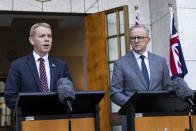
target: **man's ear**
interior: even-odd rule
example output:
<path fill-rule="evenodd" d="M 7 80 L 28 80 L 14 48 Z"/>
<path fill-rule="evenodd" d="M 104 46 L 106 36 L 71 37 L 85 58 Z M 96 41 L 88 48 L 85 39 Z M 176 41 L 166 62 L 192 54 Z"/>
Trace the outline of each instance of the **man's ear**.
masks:
<path fill-rule="evenodd" d="M 34 40 L 32 36 L 29 37 L 29 43 L 30 41 L 31 45 L 34 45 Z"/>
<path fill-rule="evenodd" d="M 151 38 L 149 36 L 148 39 L 148 44 L 150 42 Z"/>

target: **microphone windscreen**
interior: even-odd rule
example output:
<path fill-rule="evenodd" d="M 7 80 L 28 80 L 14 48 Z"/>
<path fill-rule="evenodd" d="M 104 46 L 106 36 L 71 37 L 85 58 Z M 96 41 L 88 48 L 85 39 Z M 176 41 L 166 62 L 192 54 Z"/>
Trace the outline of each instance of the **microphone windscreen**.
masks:
<path fill-rule="evenodd" d="M 72 81 L 67 78 L 60 78 L 57 83 L 57 90 L 59 97 L 61 103 L 65 104 L 68 99 L 71 103 L 72 102 L 75 100 L 75 94 Z"/>
<path fill-rule="evenodd" d="M 174 81 L 173 80 L 169 80 L 171 81 L 168 81 L 166 85 L 165 85 L 163 89 L 168 91 L 171 92 L 175 91 L 176 89 L 176 85 Z"/>
<path fill-rule="evenodd" d="M 183 79 L 179 77 L 177 77 L 174 81 L 174 85 L 176 89 L 176 91 L 175 91 L 177 96 L 182 99 L 185 100 L 189 98 L 193 99 L 194 97 L 194 95 L 192 91 L 188 85 L 184 80 L 185 79 Z"/>

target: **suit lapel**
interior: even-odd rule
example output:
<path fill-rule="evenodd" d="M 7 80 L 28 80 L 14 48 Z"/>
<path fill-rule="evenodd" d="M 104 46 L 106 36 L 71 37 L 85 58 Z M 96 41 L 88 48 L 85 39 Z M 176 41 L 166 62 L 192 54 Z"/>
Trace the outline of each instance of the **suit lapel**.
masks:
<path fill-rule="evenodd" d="M 55 76 L 56 68 L 56 64 L 51 57 L 48 57 L 49 61 L 50 71 L 50 91 L 53 91 L 54 86 L 55 82 Z"/>
<path fill-rule="evenodd" d="M 140 69 L 136 59 L 133 53 L 133 51 L 131 51 L 128 55 L 129 59 L 128 57 L 128 60 L 130 64 L 132 69 L 136 72 L 137 76 L 141 81 L 142 83 L 145 87 L 145 89 L 149 89 L 147 87 L 147 85 L 144 78 L 142 73 Z"/>
<path fill-rule="evenodd" d="M 31 54 L 27 56 L 27 64 L 30 69 L 31 72 L 36 82 L 37 86 L 37 88 L 38 86 L 40 91 L 41 91 L 40 87 L 40 83 L 39 76 L 36 65 L 35 60 L 33 56 L 33 54 Z"/>

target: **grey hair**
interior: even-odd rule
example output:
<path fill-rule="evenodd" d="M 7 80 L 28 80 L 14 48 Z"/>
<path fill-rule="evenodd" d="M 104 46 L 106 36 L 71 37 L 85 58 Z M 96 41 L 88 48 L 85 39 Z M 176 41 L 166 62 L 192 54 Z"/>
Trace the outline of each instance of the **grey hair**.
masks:
<path fill-rule="evenodd" d="M 51 26 L 47 23 L 37 23 L 33 25 L 32 26 L 30 30 L 30 36 L 34 36 L 35 34 L 35 29 L 41 26 L 44 27 L 51 29 Z"/>
<path fill-rule="evenodd" d="M 145 29 L 145 32 L 146 30 L 148 37 L 149 35 L 149 30 L 143 25 L 135 25 L 131 27 L 130 26 L 130 30 L 129 28 L 130 32 L 137 28 L 141 28 Z"/>

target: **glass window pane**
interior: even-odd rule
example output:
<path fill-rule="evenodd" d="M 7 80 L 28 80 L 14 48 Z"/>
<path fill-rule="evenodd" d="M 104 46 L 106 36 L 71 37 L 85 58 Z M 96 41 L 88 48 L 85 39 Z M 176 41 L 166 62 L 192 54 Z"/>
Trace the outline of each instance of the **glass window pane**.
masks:
<path fill-rule="evenodd" d="M 108 47 L 109 57 L 109 61 L 113 61 L 117 59 L 118 59 L 118 49 L 117 38 L 112 38 L 108 39 Z"/>
<path fill-rule="evenodd" d="M 112 131 L 122 131 L 122 126 L 118 125 L 119 126 L 112 126 Z"/>
<path fill-rule="evenodd" d="M 121 56 L 124 56 L 126 54 L 125 41 L 125 36 L 121 36 L 120 38 L 121 42 Z"/>
<path fill-rule="evenodd" d="M 112 64 L 109 64 L 109 69 L 110 81 L 112 80 L 113 69 L 114 63 L 110 63 Z"/>
<path fill-rule="evenodd" d="M 120 106 L 119 106 L 116 104 L 112 102 L 111 103 L 111 112 L 118 112 L 120 110 Z"/>
<path fill-rule="evenodd" d="M 117 26 L 116 13 L 115 12 L 113 13 L 107 14 L 107 20 L 108 24 L 107 22 L 108 30 L 108 36 L 116 35 L 117 33 Z"/>
<path fill-rule="evenodd" d="M 120 33 L 124 33 L 124 16 L 123 11 L 119 11 L 119 15 L 120 23 Z"/>
<path fill-rule="evenodd" d="M 118 126 L 112 126 L 112 131 L 122 131 L 122 126 L 120 125 Z"/>
<path fill-rule="evenodd" d="M 109 66 L 109 71 L 113 71 L 113 69 L 114 63 L 110 63 Z"/>
<path fill-rule="evenodd" d="M 110 77 L 110 82 L 112 79 L 113 71 L 110 71 L 110 75 L 109 73 Z"/>

